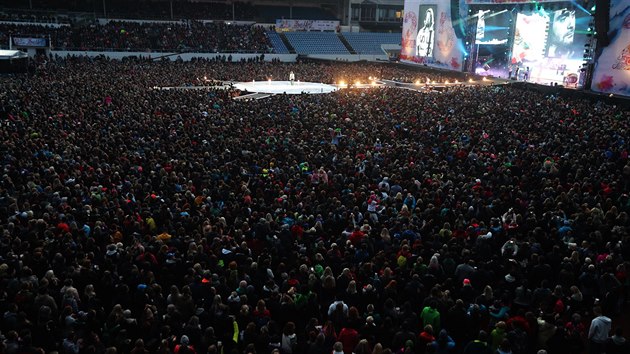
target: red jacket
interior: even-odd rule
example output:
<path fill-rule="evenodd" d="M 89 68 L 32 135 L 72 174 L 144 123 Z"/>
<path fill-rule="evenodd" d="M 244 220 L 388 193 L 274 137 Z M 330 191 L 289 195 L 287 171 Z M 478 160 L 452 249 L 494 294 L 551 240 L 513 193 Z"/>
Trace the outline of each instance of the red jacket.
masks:
<path fill-rule="evenodd" d="M 352 354 L 359 341 L 359 334 L 355 329 L 351 328 L 345 327 L 340 332 L 337 338 L 337 340 L 343 344 L 343 349 L 345 354 Z"/>

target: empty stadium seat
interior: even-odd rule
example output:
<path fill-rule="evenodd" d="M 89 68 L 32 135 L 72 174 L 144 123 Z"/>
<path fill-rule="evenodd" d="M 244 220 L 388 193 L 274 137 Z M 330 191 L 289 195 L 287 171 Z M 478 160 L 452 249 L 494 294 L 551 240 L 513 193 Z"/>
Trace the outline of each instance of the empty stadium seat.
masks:
<path fill-rule="evenodd" d="M 384 44 L 401 44 L 401 33 L 384 33 L 362 32 L 343 32 L 342 35 L 347 41 L 357 54 L 372 54 L 376 55 L 384 53 L 380 46 Z"/>
<path fill-rule="evenodd" d="M 348 54 L 350 53 L 338 37 L 336 33 L 332 32 L 287 32 L 286 36 L 290 43 L 296 51 L 297 54 Z"/>

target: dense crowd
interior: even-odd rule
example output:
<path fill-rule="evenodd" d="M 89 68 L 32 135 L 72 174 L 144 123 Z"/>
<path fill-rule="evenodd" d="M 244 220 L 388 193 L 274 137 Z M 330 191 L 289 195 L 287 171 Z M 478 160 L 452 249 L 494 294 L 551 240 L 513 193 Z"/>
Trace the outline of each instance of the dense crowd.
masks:
<path fill-rule="evenodd" d="M 65 23 L 69 22 L 67 16 L 62 17 L 58 16 L 53 13 L 49 13 L 45 12 L 42 13 L 18 12 L 15 11 L 7 12 L 0 11 L 0 21 L 23 22 L 46 23 Z"/>
<path fill-rule="evenodd" d="M 109 61 L 102 59 L 48 59 L 30 76 L 3 77 L 0 107 L 3 170 L 0 182 L 0 325 L 4 353 L 173 353 L 535 353 L 579 353 L 589 344 L 593 353 L 605 345 L 608 353 L 628 352 L 618 318 L 627 307 L 630 210 L 629 111 L 610 105 L 499 86 L 456 87 L 441 93 L 386 88 L 346 89 L 327 95 L 277 95 L 263 100 L 233 101 L 238 92 L 218 89 L 158 90 L 156 86 L 188 83 L 211 69 L 220 80 L 260 77 L 280 69 L 314 81 L 333 81 L 338 75 L 366 76 L 365 64 L 346 65 L 258 63 Z M 383 66 L 388 75 L 414 77 L 414 73 Z"/>
<path fill-rule="evenodd" d="M 151 51 L 172 52 L 250 52 L 269 53 L 274 50 L 262 26 L 229 24 L 222 22 L 202 22 L 194 21 L 163 23 L 165 22 L 129 22 L 111 21 L 105 24 L 78 25 L 54 27 L 39 25 L 0 24 L 0 42 L 8 45 L 10 36 L 17 37 L 37 37 L 50 38 L 50 47 L 60 50 L 77 50 L 136 51 L 147 52 Z"/>
<path fill-rule="evenodd" d="M 45 13 L 55 12 L 62 13 L 68 12 L 77 13 L 89 13 L 100 17 L 105 15 L 109 18 L 162 19 L 192 19 L 217 20 L 221 19 L 238 20 L 253 20 L 257 12 L 252 4 L 243 2 L 235 1 L 232 7 L 232 3 L 181 1 L 173 2 L 172 7 L 170 1 L 151 1 L 149 7 L 146 1 L 140 0 L 108 0 L 104 2 L 73 1 L 63 0 L 32 0 L 28 1 L 0 0 L 0 8 L 4 8 L 8 12 L 16 13 L 21 11 L 24 15 L 17 18 L 24 19 L 34 19 L 38 22 L 43 19 L 56 17 Z"/>

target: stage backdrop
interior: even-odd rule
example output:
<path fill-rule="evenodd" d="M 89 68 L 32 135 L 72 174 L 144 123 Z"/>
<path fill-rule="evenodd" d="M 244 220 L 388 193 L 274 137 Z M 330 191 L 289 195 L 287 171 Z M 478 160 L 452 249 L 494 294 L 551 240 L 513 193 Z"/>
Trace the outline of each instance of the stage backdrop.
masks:
<path fill-rule="evenodd" d="M 464 57 L 464 46 L 462 40 L 457 38 L 451 22 L 451 0 L 406 0 L 404 4 L 404 15 L 401 56 L 401 61 L 420 64 L 447 69 L 461 71 Z"/>
<path fill-rule="evenodd" d="M 611 0 L 610 19 L 610 30 L 608 34 L 610 40 L 610 44 L 604 48 L 596 64 L 591 88 L 595 91 L 630 96 L 630 1 L 626 0 Z"/>

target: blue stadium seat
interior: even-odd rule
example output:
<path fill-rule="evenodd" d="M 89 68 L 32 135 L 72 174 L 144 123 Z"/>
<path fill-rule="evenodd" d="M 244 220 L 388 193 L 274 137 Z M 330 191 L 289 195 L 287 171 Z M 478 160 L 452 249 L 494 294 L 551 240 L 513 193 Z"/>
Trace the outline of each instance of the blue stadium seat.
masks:
<path fill-rule="evenodd" d="M 268 38 L 274 49 L 274 53 L 281 54 L 288 54 L 289 52 L 288 48 L 286 46 L 277 32 L 273 31 L 269 31 L 266 33 Z"/>
<path fill-rule="evenodd" d="M 286 36 L 290 43 L 295 49 L 297 54 L 349 54 L 347 49 L 336 34 L 332 32 L 287 32 Z"/>
<path fill-rule="evenodd" d="M 401 33 L 383 33 L 361 32 L 343 32 L 342 35 L 347 41 L 357 54 L 383 54 L 381 47 L 382 44 L 401 44 Z"/>

